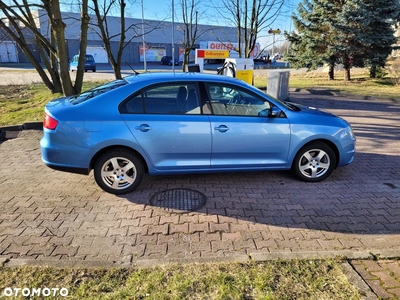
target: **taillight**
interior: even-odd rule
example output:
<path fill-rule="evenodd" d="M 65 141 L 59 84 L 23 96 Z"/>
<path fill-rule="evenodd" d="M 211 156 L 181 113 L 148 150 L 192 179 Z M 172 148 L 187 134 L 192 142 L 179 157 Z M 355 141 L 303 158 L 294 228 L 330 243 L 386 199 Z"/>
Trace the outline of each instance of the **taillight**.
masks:
<path fill-rule="evenodd" d="M 43 127 L 47 129 L 53 130 L 57 127 L 58 123 L 59 122 L 47 114 L 45 113 L 44 121 L 43 123 Z"/>

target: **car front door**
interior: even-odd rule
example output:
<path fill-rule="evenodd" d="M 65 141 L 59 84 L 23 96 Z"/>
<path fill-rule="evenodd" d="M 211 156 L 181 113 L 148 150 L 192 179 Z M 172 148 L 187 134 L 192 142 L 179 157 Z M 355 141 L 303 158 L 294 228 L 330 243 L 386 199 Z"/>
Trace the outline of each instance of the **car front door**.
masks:
<path fill-rule="evenodd" d="M 122 108 L 122 115 L 128 127 L 146 154 L 154 168 L 159 171 L 166 170 L 209 169 L 211 152 L 211 134 L 209 117 L 201 114 L 196 84 L 189 83 L 187 84 L 164 84 L 148 88 L 133 96 L 125 102 Z"/>
<path fill-rule="evenodd" d="M 212 112 L 210 116 L 212 137 L 212 149 L 211 168 L 256 169 L 278 168 L 287 165 L 288 154 L 290 143 L 290 127 L 287 117 L 270 117 L 269 113 L 273 105 L 262 98 L 236 86 L 226 86 L 219 84 L 210 83 L 206 84 Z"/>

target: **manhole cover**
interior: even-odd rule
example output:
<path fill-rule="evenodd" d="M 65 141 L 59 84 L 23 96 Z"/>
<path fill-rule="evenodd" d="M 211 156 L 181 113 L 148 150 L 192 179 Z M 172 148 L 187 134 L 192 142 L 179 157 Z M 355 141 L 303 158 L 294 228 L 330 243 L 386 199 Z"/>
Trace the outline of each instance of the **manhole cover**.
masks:
<path fill-rule="evenodd" d="M 166 210 L 175 210 L 192 211 L 201 208 L 205 204 L 206 200 L 206 196 L 198 191 L 187 189 L 170 189 L 158 193 L 153 196 L 150 200 L 150 204 L 154 206 L 160 207 Z"/>

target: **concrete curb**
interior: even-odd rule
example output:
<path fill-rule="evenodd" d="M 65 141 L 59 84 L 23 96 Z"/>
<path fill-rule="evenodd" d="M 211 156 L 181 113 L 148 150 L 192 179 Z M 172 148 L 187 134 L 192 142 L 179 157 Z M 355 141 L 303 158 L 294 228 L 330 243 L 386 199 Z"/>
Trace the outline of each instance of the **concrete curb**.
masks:
<path fill-rule="evenodd" d="M 24 124 L 18 125 L 4 126 L 0 126 L 0 141 L 3 141 L 8 139 L 12 139 L 18 137 L 18 134 L 23 130 L 42 130 L 43 126 L 43 122 L 25 122 Z"/>
<path fill-rule="evenodd" d="M 25 130 L 38 129 L 42 129 L 43 125 L 43 122 L 26 122 L 20 125 L 1 126 L 0 127 L 0 131 L 18 131 Z"/>
<path fill-rule="evenodd" d="M 202 258 L 179 258 L 144 259 L 140 259 L 129 262 L 90 260 L 74 260 L 71 256 L 71 260 L 62 260 L 50 257 L 41 259 L 23 258 L 11 258 L 7 256 L 0 256 L 0 262 L 6 267 L 17 267 L 29 265 L 54 267 L 58 268 L 69 267 L 135 267 L 133 266 L 144 267 L 163 265 L 173 263 L 201 263 L 224 262 L 230 263 L 237 262 L 262 262 L 276 260 L 311 259 L 309 260 L 341 258 L 348 260 L 372 260 L 378 257 L 385 259 L 391 259 L 399 257 L 400 251 L 389 251 L 385 254 L 383 253 L 375 254 L 369 251 L 299 251 L 297 252 L 274 252 L 276 253 L 266 252 L 250 253 L 249 255 L 241 254 L 233 254 L 229 256 L 222 257 L 218 256 L 210 256 Z"/>

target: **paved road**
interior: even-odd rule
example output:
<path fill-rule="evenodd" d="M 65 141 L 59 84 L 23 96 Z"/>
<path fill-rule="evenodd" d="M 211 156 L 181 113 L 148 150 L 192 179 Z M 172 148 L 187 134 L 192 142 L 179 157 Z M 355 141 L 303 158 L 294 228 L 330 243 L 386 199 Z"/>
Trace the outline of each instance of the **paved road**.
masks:
<path fill-rule="evenodd" d="M 145 264 L 154 260 L 225 260 L 236 260 L 305 257 L 309 258 L 342 255 L 352 258 L 400 258 L 400 103 L 388 100 L 344 98 L 328 92 L 315 94 L 303 90 L 290 92 L 291 100 L 328 110 L 351 121 L 357 137 L 357 152 L 355 162 L 347 167 L 336 170 L 330 178 L 321 183 L 306 183 L 298 181 L 286 172 L 259 172 L 146 177 L 137 191 L 127 195 L 115 196 L 103 192 L 96 186 L 92 175 L 84 176 L 54 171 L 41 164 L 39 142 L 43 132 L 31 130 L 22 131 L 17 138 L 0 143 L 1 170 L 0 175 L 0 259 L 30 259 L 62 262 L 96 261 L 124 264 Z M 187 188 L 200 191 L 208 197 L 206 206 L 195 212 L 167 211 L 149 204 L 150 197 L 160 191 L 172 188 Z M 400 274 L 396 293 L 400 294 Z"/>

